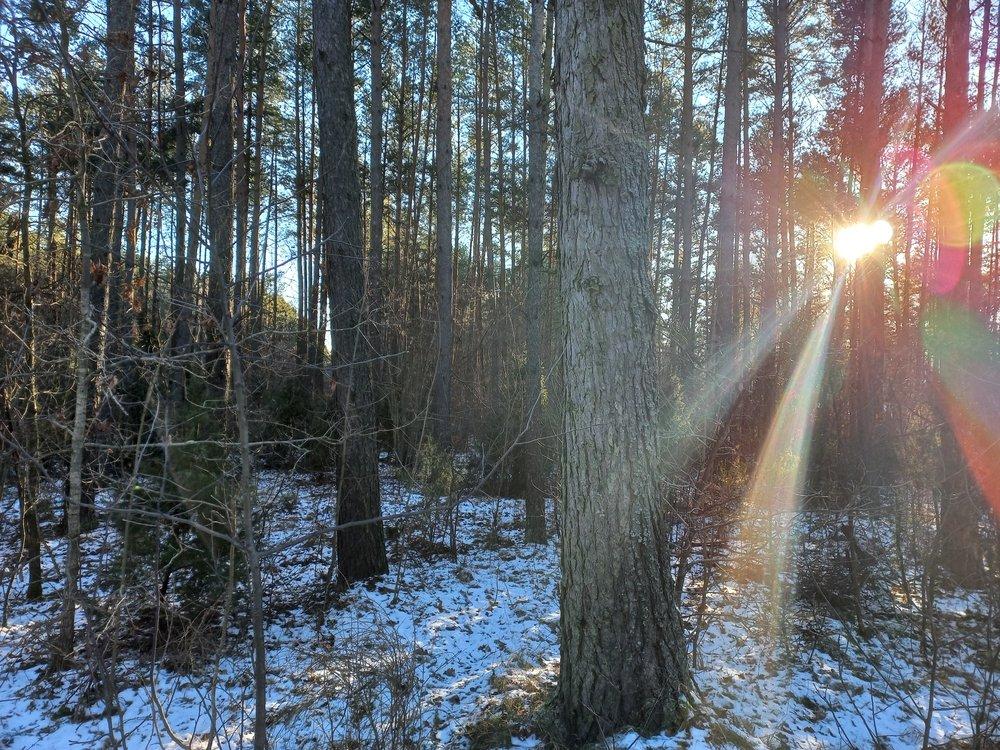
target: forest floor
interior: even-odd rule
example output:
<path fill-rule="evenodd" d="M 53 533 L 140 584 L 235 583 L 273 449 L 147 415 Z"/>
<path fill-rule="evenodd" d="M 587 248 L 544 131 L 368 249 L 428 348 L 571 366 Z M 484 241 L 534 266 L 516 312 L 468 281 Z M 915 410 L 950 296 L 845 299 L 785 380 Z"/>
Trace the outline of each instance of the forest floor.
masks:
<path fill-rule="evenodd" d="M 290 548 L 266 560 L 269 739 L 273 748 L 541 747 L 530 721 L 554 688 L 558 663 L 558 553 L 555 539 L 546 546 L 526 545 L 521 539 L 519 501 L 484 499 L 467 500 L 460 507 L 457 562 L 441 542 L 417 541 L 417 527 L 390 531 L 390 573 L 377 582 L 327 596 L 323 581 L 329 565 L 329 544 Z M 698 633 L 695 704 L 685 728 L 673 736 L 620 735 L 607 743 L 620 748 L 911 748 L 944 744 L 970 737 L 985 681 L 987 608 L 977 594 L 951 591 L 938 597 L 933 711 L 928 712 L 933 659 L 920 657 L 919 608 L 891 598 L 871 614 L 873 636 L 861 640 L 836 615 L 799 602 L 786 608 L 784 629 L 773 628 L 762 585 L 723 579 L 710 587 L 699 619 L 699 580 L 691 582 L 682 606 L 689 638 Z M 17 536 L 15 500 L 8 494 L 0 511 L 0 585 L 6 619 L 0 630 L 0 748 L 101 748 L 112 731 L 128 748 L 207 747 L 213 703 L 217 708 L 221 749 L 249 746 L 252 704 L 250 649 L 245 618 L 238 614 L 228 628 L 229 647 L 220 657 L 182 657 L 161 646 L 154 668 L 148 653 L 124 645 L 104 652 L 105 674 L 88 664 L 53 676 L 45 668 L 46 637 L 55 629 L 64 541 L 49 541 L 45 554 L 45 599 L 33 605 L 24 601 L 25 574 L 11 579 Z M 265 547 L 308 532 L 333 518 L 331 486 L 305 474 L 263 473 L 260 487 Z M 83 590 L 95 599 L 114 594 L 103 583 L 120 560 L 120 538 L 110 523 L 85 537 Z M 422 501 L 385 474 L 384 511 L 392 514 Z M 80 640 L 104 643 L 79 614 Z M 134 601 L 124 596 L 121 616 L 133 615 Z M 110 711 L 104 696 L 117 692 Z"/>

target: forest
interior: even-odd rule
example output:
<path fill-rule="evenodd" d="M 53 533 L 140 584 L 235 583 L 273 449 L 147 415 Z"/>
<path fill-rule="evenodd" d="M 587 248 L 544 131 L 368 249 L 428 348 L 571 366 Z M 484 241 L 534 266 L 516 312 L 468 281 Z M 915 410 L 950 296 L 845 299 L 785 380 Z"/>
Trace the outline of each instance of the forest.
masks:
<path fill-rule="evenodd" d="M 340 750 L 645 748 L 767 750 L 993 750 L 1000 738 L 1000 0 L 0 0 L 0 749 Z"/>

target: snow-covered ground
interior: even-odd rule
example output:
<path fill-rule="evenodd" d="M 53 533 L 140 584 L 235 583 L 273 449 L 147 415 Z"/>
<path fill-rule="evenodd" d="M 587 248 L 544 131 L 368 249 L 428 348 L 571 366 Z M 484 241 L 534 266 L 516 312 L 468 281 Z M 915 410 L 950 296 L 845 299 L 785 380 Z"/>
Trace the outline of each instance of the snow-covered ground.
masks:
<path fill-rule="evenodd" d="M 432 545 L 401 545 L 398 540 L 413 538 L 409 529 L 391 535 L 391 573 L 378 582 L 329 595 L 323 583 L 331 555 L 328 542 L 290 548 L 266 561 L 269 737 L 273 748 L 536 747 L 542 741 L 531 733 L 530 717 L 554 686 L 558 662 L 558 554 L 555 539 L 542 548 L 522 544 L 517 500 L 469 499 L 460 508 L 457 562 Z M 773 628 L 763 588 L 751 582 L 725 582 L 710 589 L 700 621 L 698 590 L 686 592 L 683 611 L 690 636 L 699 624 L 695 705 L 686 726 L 675 736 L 620 735 L 614 745 L 633 748 L 914 748 L 922 744 L 928 713 L 930 660 L 920 658 L 917 609 L 898 604 L 876 616 L 872 637 L 861 641 L 838 620 L 800 604 L 785 612 L 785 629 Z M 249 643 L 244 614 L 237 612 L 228 630 L 226 655 L 204 660 L 197 672 L 123 648 L 104 651 L 105 675 L 88 665 L 53 676 L 45 670 L 46 635 L 55 631 L 63 542 L 50 541 L 45 554 L 45 599 L 35 606 L 24 602 L 25 575 L 10 580 L 17 530 L 9 521 L 0 530 L 5 622 L 0 629 L 0 748 L 101 748 L 112 733 L 129 748 L 206 747 L 213 733 L 219 737 L 214 747 L 243 748 L 251 741 L 252 686 Z M 983 685 L 985 606 L 975 594 L 939 597 L 938 658 L 928 741 L 933 745 L 970 736 Z M 266 473 L 261 478 L 266 547 L 303 534 L 332 519 L 332 488 L 307 475 Z M 84 591 L 89 594 L 117 560 L 117 533 L 101 529 L 86 537 Z M 421 501 L 385 475 L 385 512 L 397 512 Z M 105 644 L 80 612 L 79 641 Z M 16 519 L 14 500 L 7 496 L 2 510 L 6 519 Z M 107 710 L 106 694 L 117 690 L 117 705 Z"/>

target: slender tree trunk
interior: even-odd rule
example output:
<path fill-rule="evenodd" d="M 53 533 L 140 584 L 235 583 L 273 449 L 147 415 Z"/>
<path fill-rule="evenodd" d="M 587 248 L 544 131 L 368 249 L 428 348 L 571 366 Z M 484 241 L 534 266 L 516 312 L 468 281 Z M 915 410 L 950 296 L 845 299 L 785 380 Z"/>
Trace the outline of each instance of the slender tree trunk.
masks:
<path fill-rule="evenodd" d="M 970 478 L 959 447 L 957 437 L 948 421 L 948 407 L 943 401 L 946 397 L 939 388 L 937 411 L 942 430 L 941 434 L 944 482 L 939 533 L 942 563 L 955 579 L 964 584 L 973 584 L 980 579 L 982 572 L 982 546 L 978 529 L 980 510 L 974 481 Z M 941 111 L 941 129 L 944 140 L 957 136 L 964 126 L 970 110 L 968 93 L 969 79 L 970 9 L 969 0 L 948 0 L 945 9 L 944 101 Z M 982 237 L 974 237 L 969 229 L 979 223 L 968 217 L 939 217 L 939 251 L 942 255 L 939 263 L 953 262 L 957 257 L 964 264 L 962 276 L 953 289 L 947 291 L 935 304 L 974 309 L 979 290 L 980 278 L 981 255 L 977 257 L 976 246 L 981 251 Z M 972 197 L 967 208 L 971 212 L 981 210 Z"/>
<path fill-rule="evenodd" d="M 856 478 L 864 498 L 874 499 L 888 480 L 889 456 L 883 416 L 885 410 L 882 386 L 884 379 L 885 319 L 885 262 L 884 249 L 858 259 L 854 269 L 853 282 L 854 307 L 851 353 L 853 434 L 852 445 L 855 451 Z M 883 143 L 881 116 L 891 0 L 866 0 L 864 30 L 861 51 L 863 82 L 859 129 L 862 134 L 858 168 L 864 217 L 868 221 L 877 218 L 881 201 L 881 162 Z"/>
<path fill-rule="evenodd" d="M 788 40 L 789 0 L 771 0 L 768 10 L 771 20 L 775 59 L 772 94 L 770 161 L 765 212 L 765 244 L 762 268 L 762 319 L 766 319 L 775 312 L 777 300 L 778 260 L 780 252 L 780 234 L 785 178 L 784 157 L 785 153 L 784 138 L 784 80 Z"/>
<path fill-rule="evenodd" d="M 541 473 L 542 465 L 537 425 L 542 413 L 541 396 L 542 289 L 545 195 L 545 132 L 548 101 L 547 91 L 548 67 L 545 0 L 531 0 L 531 31 L 529 53 L 527 216 L 527 268 L 525 298 L 526 381 L 524 418 L 533 420 L 527 432 L 534 440 L 522 449 L 518 470 L 524 475 L 521 484 L 525 493 L 525 538 L 527 542 L 542 543 L 546 537 L 545 500 Z"/>
<path fill-rule="evenodd" d="M 226 354 L 222 332 L 231 313 L 231 296 L 233 249 L 233 224 L 235 203 L 233 179 L 235 127 L 239 127 L 234 110 L 238 97 L 239 54 L 244 28 L 244 0 L 211 0 L 209 19 L 206 87 L 207 135 L 207 199 L 210 261 L 207 302 L 211 319 L 207 341 L 211 349 L 207 361 L 210 383 L 217 396 L 225 393 L 228 379 Z"/>
<path fill-rule="evenodd" d="M 336 542 L 340 578 L 351 582 L 387 571 L 383 524 L 379 519 L 381 503 L 371 369 L 371 363 L 378 353 L 371 345 L 371 320 L 365 298 L 361 220 L 361 192 L 358 165 L 358 141 L 354 95 L 354 67 L 352 54 L 350 3 L 346 0 L 315 0 L 313 6 L 315 85 L 319 128 L 320 245 L 326 268 L 333 347 L 333 372 L 338 431 L 342 444 L 338 465 L 337 525 L 362 522 L 338 532 Z"/>
<path fill-rule="evenodd" d="M 190 312 L 193 296 L 192 281 L 196 270 L 186 266 L 186 189 L 188 162 L 188 141 L 186 111 L 186 85 L 184 63 L 183 17 L 182 0 L 172 0 L 172 22 L 174 65 L 174 91 L 173 110 L 176 140 L 174 162 L 175 258 L 171 297 L 173 301 L 175 323 L 172 338 L 172 353 L 175 358 L 182 356 L 189 350 L 191 342 Z M 171 400 L 175 403 L 180 403 L 184 396 L 185 369 L 182 365 L 174 364 L 171 370 Z"/>
<path fill-rule="evenodd" d="M 19 482 L 21 545 L 21 563 L 28 562 L 29 578 L 26 595 L 30 601 L 42 598 L 41 538 L 37 509 L 38 469 L 35 463 L 41 457 L 38 424 L 38 383 L 36 363 L 34 280 L 30 247 L 30 219 L 33 182 L 32 163 L 26 114 L 22 105 L 19 85 L 20 37 L 13 31 L 13 59 L 8 67 L 11 96 L 10 101 L 17 125 L 23 187 L 18 223 L 18 241 L 21 257 L 21 282 L 23 287 L 24 327 L 23 331 L 24 365 L 27 376 L 27 392 L 24 397 L 23 417 L 21 423 L 23 438 L 30 455 L 19 460 Z"/>
<path fill-rule="evenodd" d="M 690 371 L 693 363 L 694 343 L 690 325 L 692 304 L 692 280 L 691 275 L 693 243 L 695 200 L 694 143 L 694 72 L 693 68 L 694 0 L 684 0 L 682 9 L 684 22 L 682 99 L 678 157 L 680 192 L 677 211 L 678 225 L 675 231 L 679 235 L 678 258 L 674 268 L 674 277 L 672 309 L 674 321 L 672 337 L 675 371 L 683 380 Z"/>
<path fill-rule="evenodd" d="M 437 334 L 437 356 L 432 397 L 432 407 L 434 434 L 440 446 L 451 447 L 451 397 L 453 333 L 452 288 L 452 223 L 453 219 L 452 174 L 452 121 L 451 0 L 438 0 L 437 21 L 436 82 L 437 101 L 436 126 L 435 171 L 437 188 L 435 237 L 436 244 Z"/>
<path fill-rule="evenodd" d="M 385 201 L 383 150 L 384 82 L 382 28 L 383 0 L 371 0 L 371 42 L 370 46 L 371 62 L 371 121 L 370 138 L 371 142 L 370 173 L 371 188 L 370 229 L 370 246 L 367 267 L 367 291 L 370 312 L 374 319 L 375 344 L 379 351 L 384 351 L 386 338 L 384 329 L 385 321 L 383 278 L 384 207 Z M 373 371 L 378 412 L 386 413 L 385 365 L 380 360 L 374 364 Z"/>
<path fill-rule="evenodd" d="M 712 342 L 717 350 L 731 343 L 735 328 L 736 302 L 736 254 L 740 207 L 739 184 L 739 159 L 742 107 L 742 82 L 744 71 L 745 25 L 745 0 L 727 0 L 726 73 L 724 95 L 724 111 L 722 167 L 718 217 L 718 239 L 716 297 L 713 313 Z"/>
<path fill-rule="evenodd" d="M 93 315 L 92 304 L 91 254 L 92 240 L 86 215 L 84 196 L 87 190 L 86 151 L 81 138 L 79 163 L 75 188 L 75 200 L 81 239 L 79 313 L 79 337 L 76 346 L 74 417 L 71 431 L 70 462 L 68 478 L 69 490 L 66 499 L 66 529 L 67 549 L 64 564 L 64 583 L 58 633 L 54 643 L 51 662 L 55 670 L 65 667 L 73 654 L 75 636 L 76 601 L 78 597 L 80 565 L 80 512 L 83 489 L 84 447 L 88 417 L 89 385 L 92 368 L 92 339 L 98 335 L 98 323 Z M 65 26 L 63 30 L 64 52 L 69 48 Z M 75 106 L 75 113 L 79 116 L 80 108 Z"/>
<path fill-rule="evenodd" d="M 667 537 L 668 523 L 659 492 L 653 333 L 656 312 L 648 263 L 648 149 L 643 121 L 644 10 L 642 1 L 603 2 L 580 0 L 557 8 L 557 65 L 561 283 L 565 319 L 562 529 L 559 706 L 565 744 L 576 746 L 630 724 L 642 732 L 677 725 L 688 673 L 680 619 L 674 601 Z"/>
<path fill-rule="evenodd" d="M 983 109 L 985 98 L 986 72 L 989 55 L 989 44 L 991 39 L 992 5 L 991 0 L 984 0 L 982 8 L 982 30 L 978 60 L 978 70 L 975 107 L 978 112 Z"/>

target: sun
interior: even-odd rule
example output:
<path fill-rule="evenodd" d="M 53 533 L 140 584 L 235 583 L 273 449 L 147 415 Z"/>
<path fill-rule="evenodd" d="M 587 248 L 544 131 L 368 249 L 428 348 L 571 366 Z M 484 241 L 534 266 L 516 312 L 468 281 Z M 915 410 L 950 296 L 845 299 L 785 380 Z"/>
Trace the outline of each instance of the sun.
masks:
<path fill-rule="evenodd" d="M 890 242 L 893 235 L 892 225 L 884 219 L 879 219 L 871 223 L 861 222 L 842 227 L 836 232 L 833 242 L 833 246 L 837 256 L 852 265 L 858 260 Z"/>

